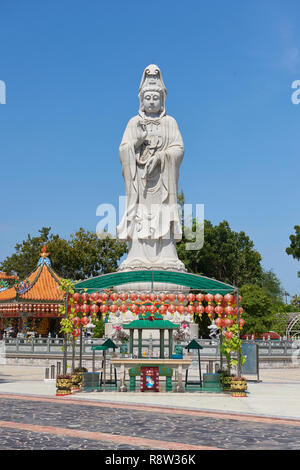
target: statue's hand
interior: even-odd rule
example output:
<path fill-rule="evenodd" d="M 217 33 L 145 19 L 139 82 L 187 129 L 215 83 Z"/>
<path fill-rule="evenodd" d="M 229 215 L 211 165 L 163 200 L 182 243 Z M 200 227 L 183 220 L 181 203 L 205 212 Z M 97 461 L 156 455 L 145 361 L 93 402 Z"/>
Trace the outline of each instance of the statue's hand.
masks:
<path fill-rule="evenodd" d="M 146 126 L 140 121 L 138 121 L 137 126 L 137 130 L 136 128 L 137 134 L 137 139 L 136 137 L 135 147 L 136 149 L 140 147 L 146 138 L 147 137 L 147 133 Z"/>
<path fill-rule="evenodd" d="M 145 175 L 150 175 L 156 166 L 160 161 L 160 154 L 155 154 L 154 156 L 149 159 L 146 165 L 145 170 Z"/>

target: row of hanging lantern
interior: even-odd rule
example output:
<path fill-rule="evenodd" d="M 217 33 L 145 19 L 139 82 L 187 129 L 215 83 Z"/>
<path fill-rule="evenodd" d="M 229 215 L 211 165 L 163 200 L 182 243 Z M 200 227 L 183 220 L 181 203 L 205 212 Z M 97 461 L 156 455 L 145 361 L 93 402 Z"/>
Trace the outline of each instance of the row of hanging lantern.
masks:
<path fill-rule="evenodd" d="M 54 315 L 59 313 L 59 309 L 60 305 L 58 304 L 37 304 L 17 303 L 15 304 L 0 304 L 0 313 L 10 314 L 19 313 L 33 313 L 31 314 L 40 313 L 53 313 Z"/>
<path fill-rule="evenodd" d="M 171 294 L 162 293 L 158 294 L 152 293 L 112 293 L 106 292 L 89 294 L 85 292 L 81 294 L 77 292 L 70 296 L 69 313 L 72 311 L 75 315 L 89 315 L 96 316 L 99 314 L 117 313 L 119 311 L 124 314 L 129 310 L 136 315 L 140 314 L 145 315 L 147 311 L 154 316 L 156 312 L 164 316 L 168 311 L 171 315 L 177 313 L 182 314 L 187 313 L 193 315 L 195 314 L 201 317 L 203 313 L 207 313 L 209 318 L 212 320 L 217 317 L 216 323 L 220 328 L 226 326 L 225 321 L 226 317 L 237 317 L 236 297 L 231 294 L 226 294 L 224 297 L 220 294 L 196 294 L 190 293 L 186 295 L 182 293 L 178 294 L 171 293 Z M 243 312 L 242 307 L 239 307 L 239 317 Z M 239 296 L 239 303 L 243 300 Z M 205 302 L 205 307 L 202 302 Z"/>

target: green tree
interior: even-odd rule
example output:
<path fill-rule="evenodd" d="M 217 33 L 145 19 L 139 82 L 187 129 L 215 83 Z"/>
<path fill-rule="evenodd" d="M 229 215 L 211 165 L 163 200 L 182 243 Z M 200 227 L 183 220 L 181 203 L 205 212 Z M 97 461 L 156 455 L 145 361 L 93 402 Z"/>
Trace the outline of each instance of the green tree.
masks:
<path fill-rule="evenodd" d="M 289 238 L 290 238 L 290 246 L 286 248 L 286 252 L 288 255 L 292 255 L 294 259 L 300 260 L 300 228 L 299 224 L 294 226 L 295 232 L 297 234 L 291 234 Z M 298 273 L 298 277 L 300 277 L 300 270 Z"/>
<path fill-rule="evenodd" d="M 43 227 L 39 232 L 40 236 L 34 237 L 28 235 L 27 239 L 15 246 L 16 253 L 6 258 L 0 265 L 0 269 L 4 271 L 13 273 L 18 275 L 20 279 L 25 279 L 36 267 L 40 256 L 42 244 L 46 243 L 50 256 L 53 269 L 62 277 L 78 280 L 115 271 L 117 269 L 119 260 L 127 250 L 126 243 L 120 243 L 112 238 L 109 234 L 103 233 L 101 239 L 94 233 L 81 228 L 75 233 L 71 235 L 69 240 L 65 240 L 58 235 L 50 233 L 51 227 Z"/>
<path fill-rule="evenodd" d="M 283 298 L 284 290 L 282 287 L 281 282 L 280 280 L 272 270 L 268 270 L 270 271 L 263 271 L 261 279 L 258 281 L 258 285 L 263 288 L 266 293 L 271 296 L 275 303 L 281 303 L 283 302 Z"/>
<path fill-rule="evenodd" d="M 244 311 L 243 316 L 245 324 L 241 334 L 249 333 L 258 335 L 269 332 L 273 327 L 276 322 L 273 300 L 271 296 L 267 294 L 263 288 L 252 284 L 246 284 L 240 290 L 240 294 L 242 297 L 242 304 Z"/>
<path fill-rule="evenodd" d="M 202 248 L 198 250 L 186 250 L 186 236 L 177 244 L 178 257 L 184 262 L 189 272 L 199 274 L 225 282 L 234 285 L 242 286 L 244 284 L 257 283 L 262 279 L 263 273 L 261 265 L 261 255 L 254 248 L 254 244 L 244 232 L 236 232 L 231 229 L 228 222 L 224 221 L 215 226 L 210 221 L 204 220 L 204 243 Z M 197 222 L 193 220 L 193 230 L 195 231 Z"/>
<path fill-rule="evenodd" d="M 93 337 L 96 338 L 101 338 L 104 336 L 105 330 L 105 324 L 104 320 L 100 319 L 97 319 L 92 322 L 95 324 L 95 328 L 93 330 Z"/>

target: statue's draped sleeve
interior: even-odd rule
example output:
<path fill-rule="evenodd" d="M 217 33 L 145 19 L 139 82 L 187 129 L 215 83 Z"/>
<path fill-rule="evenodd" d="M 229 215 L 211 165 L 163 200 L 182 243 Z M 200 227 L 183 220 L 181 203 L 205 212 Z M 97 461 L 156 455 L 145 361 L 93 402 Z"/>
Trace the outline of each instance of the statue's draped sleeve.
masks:
<path fill-rule="evenodd" d="M 138 202 L 138 193 L 136 173 L 136 158 L 134 144 L 136 141 L 138 116 L 136 116 L 129 121 L 125 130 L 119 149 L 119 154 L 122 167 L 122 173 L 125 183 L 126 199 L 126 206 L 125 213 L 121 222 L 117 229 L 118 238 L 123 241 L 127 241 L 130 236 L 133 224 L 132 224 L 136 211 L 136 206 Z"/>

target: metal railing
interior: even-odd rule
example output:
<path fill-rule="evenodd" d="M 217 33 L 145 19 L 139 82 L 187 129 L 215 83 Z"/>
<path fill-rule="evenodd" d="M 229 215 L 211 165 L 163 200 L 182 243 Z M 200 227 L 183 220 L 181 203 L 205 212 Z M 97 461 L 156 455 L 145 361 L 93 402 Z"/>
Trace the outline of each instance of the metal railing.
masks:
<path fill-rule="evenodd" d="M 63 354 L 64 339 L 56 337 L 33 337 L 29 338 L 23 337 L 12 338 L 4 337 L 3 340 L 5 353 L 28 355 L 42 354 L 57 355 Z M 245 340 L 244 343 L 256 343 L 259 347 L 259 357 L 283 356 L 287 357 L 292 355 L 296 348 L 300 349 L 300 339 L 298 342 L 284 339 L 275 341 L 274 340 L 264 341 Z M 203 348 L 201 355 L 214 358 L 219 356 L 219 345 L 208 339 L 200 339 L 199 341 Z M 104 339 L 93 339 L 84 337 L 82 343 L 82 355 L 92 355 L 92 350 L 91 348 L 93 344 L 101 344 Z M 150 350 L 155 352 L 159 350 L 160 343 L 159 339 L 154 339 L 143 339 L 143 350 L 146 352 Z M 80 351 L 80 346 L 79 339 L 75 339 L 75 354 L 78 355 Z M 137 349 L 138 341 L 134 340 L 134 348 Z M 166 338 L 165 343 L 165 348 L 168 349 L 168 341 Z M 67 347 L 71 352 L 71 343 Z"/>

